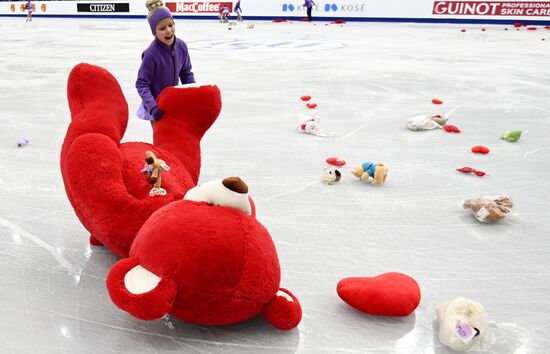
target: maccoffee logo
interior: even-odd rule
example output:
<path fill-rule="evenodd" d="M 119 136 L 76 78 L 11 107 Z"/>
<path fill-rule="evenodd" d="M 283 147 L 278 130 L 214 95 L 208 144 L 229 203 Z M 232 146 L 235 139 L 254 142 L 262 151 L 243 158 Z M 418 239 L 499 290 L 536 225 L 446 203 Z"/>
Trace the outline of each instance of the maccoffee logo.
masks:
<path fill-rule="evenodd" d="M 97 12 L 102 13 L 123 12 L 129 12 L 129 3 L 77 3 L 77 12 Z"/>
<path fill-rule="evenodd" d="M 535 2 L 500 2 L 488 1 L 484 2 L 480 1 L 435 1 L 432 13 L 436 15 L 467 15 L 490 16 L 550 16 L 550 2 L 545 2 L 541 1 Z"/>
<path fill-rule="evenodd" d="M 171 3 L 166 3 L 166 7 L 172 12 L 185 13 L 219 13 L 224 6 L 228 6 L 230 13 L 232 10 L 232 2 L 173 2 Z"/>

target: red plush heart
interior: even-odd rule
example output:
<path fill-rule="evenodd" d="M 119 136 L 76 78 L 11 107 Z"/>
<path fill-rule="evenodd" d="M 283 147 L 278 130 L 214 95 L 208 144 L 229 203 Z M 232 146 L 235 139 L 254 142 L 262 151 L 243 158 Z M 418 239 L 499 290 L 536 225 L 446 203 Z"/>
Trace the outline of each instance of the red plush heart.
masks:
<path fill-rule="evenodd" d="M 313 109 L 317 107 L 317 104 L 315 103 L 308 103 L 306 106 L 311 109 Z"/>
<path fill-rule="evenodd" d="M 444 102 L 436 98 L 434 98 L 433 100 L 432 98 L 432 103 L 435 104 L 441 104 Z"/>
<path fill-rule="evenodd" d="M 463 173 L 473 173 L 478 176 L 484 176 L 486 173 L 482 171 L 477 170 L 470 167 L 464 167 L 456 169 L 456 170 Z"/>
<path fill-rule="evenodd" d="M 524 24 L 520 22 L 517 22 L 512 25 L 515 27 L 520 27 L 524 26 Z"/>
<path fill-rule="evenodd" d="M 303 95 L 305 96 L 301 96 L 301 100 L 304 101 L 309 101 L 311 98 L 311 96 L 307 95 Z"/>
<path fill-rule="evenodd" d="M 351 277 L 340 280 L 337 286 L 337 292 L 341 299 L 349 305 L 367 314 L 385 316 L 407 316 L 415 310 L 420 302 L 421 294 L 420 289 L 416 281 L 412 278 L 404 274 L 395 272 L 391 272 L 372 277 Z"/>
<path fill-rule="evenodd" d="M 527 30 L 532 30 L 530 31 L 537 30 L 537 28 L 535 27 L 526 27 Z"/>
<path fill-rule="evenodd" d="M 471 151 L 474 153 L 488 154 L 490 151 L 488 147 L 478 145 L 471 148 Z"/>
<path fill-rule="evenodd" d="M 453 125 L 445 125 L 443 128 L 446 132 L 451 133 L 459 133 L 461 132 L 458 127 L 457 127 Z"/>
<path fill-rule="evenodd" d="M 473 146 L 471 149 L 471 151 L 475 153 L 479 153 L 486 154 L 490 152 L 489 148 L 485 147 L 487 146 L 478 145 L 477 146 Z"/>
<path fill-rule="evenodd" d="M 470 173 L 475 171 L 475 169 L 468 167 L 461 167 L 463 168 L 459 168 L 456 170 L 464 173 Z"/>

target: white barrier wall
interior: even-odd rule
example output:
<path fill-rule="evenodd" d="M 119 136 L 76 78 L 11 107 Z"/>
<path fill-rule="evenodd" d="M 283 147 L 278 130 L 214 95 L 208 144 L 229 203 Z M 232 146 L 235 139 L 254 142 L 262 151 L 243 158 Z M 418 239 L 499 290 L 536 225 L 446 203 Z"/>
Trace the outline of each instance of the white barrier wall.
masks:
<path fill-rule="evenodd" d="M 550 1 L 517 0 L 513 1 L 482 1 L 394 0 L 317 0 L 313 10 L 314 18 L 326 20 L 332 19 L 394 21 L 447 22 L 509 22 L 516 21 L 550 23 Z M 35 15 L 58 16 L 95 16 L 140 17 L 146 15 L 145 0 L 98 0 L 94 1 L 34 1 Z M 261 19 L 286 18 L 301 18 L 305 16 L 303 1 L 289 0 L 241 0 L 241 6 L 244 18 Z M 165 0 L 167 7 L 178 17 L 215 18 L 223 5 L 228 5 L 232 10 L 236 1 L 209 2 L 205 1 L 185 1 Z M 0 1 L 0 16 L 19 15 L 25 14 L 24 1 Z"/>

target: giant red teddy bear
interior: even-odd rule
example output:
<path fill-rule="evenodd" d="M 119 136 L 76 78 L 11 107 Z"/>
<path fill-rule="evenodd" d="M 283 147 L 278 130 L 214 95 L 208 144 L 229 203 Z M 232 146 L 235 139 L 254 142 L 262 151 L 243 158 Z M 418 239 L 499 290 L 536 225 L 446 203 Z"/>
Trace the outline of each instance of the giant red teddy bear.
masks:
<path fill-rule="evenodd" d="M 192 323 L 214 325 L 237 323 L 261 314 L 277 329 L 291 329 L 299 324 L 301 317 L 301 307 L 296 297 L 286 289 L 279 288 L 280 270 L 277 254 L 269 233 L 257 220 L 253 203 L 245 193 L 246 209 L 215 201 L 217 191 L 231 198 L 245 192 L 226 188 L 225 180 L 213 186 L 209 199 L 183 197 L 196 188 L 200 170 L 200 140 L 216 119 L 221 109 L 221 99 L 218 87 L 211 85 L 166 89 L 158 98 L 159 107 L 165 112 L 163 119 L 154 124 L 153 145 L 140 142 L 120 143 L 127 125 L 128 107 L 118 82 L 106 69 L 81 63 L 71 71 L 68 82 L 68 97 L 72 118 L 61 151 L 61 168 L 67 195 L 79 219 L 91 234 L 90 242 L 95 245 L 103 245 L 121 258 L 110 271 L 107 280 L 109 294 L 116 305 L 138 318 L 149 320 L 161 318 L 167 313 Z M 146 151 L 151 151 L 172 168 L 163 175 L 163 186 L 168 193 L 163 196 L 149 197 L 150 185 L 141 171 Z"/>

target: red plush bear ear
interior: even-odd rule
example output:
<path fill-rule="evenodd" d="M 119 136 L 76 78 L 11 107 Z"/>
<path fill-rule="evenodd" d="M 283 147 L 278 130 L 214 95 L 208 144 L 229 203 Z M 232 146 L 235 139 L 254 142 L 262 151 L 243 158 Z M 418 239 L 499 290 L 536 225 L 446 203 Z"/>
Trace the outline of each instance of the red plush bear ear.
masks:
<path fill-rule="evenodd" d="M 138 259 L 134 258 L 127 258 L 119 261 L 112 267 L 107 278 L 107 287 L 112 301 L 119 307 L 134 316 L 144 320 L 152 320 L 161 318 L 171 310 L 177 291 L 177 286 L 173 280 L 159 277 L 139 265 Z"/>
<path fill-rule="evenodd" d="M 407 316 L 415 310 L 419 303 L 421 296 L 420 289 L 417 283 L 413 278 L 401 273 L 392 272 L 379 275 L 375 277 L 351 277 L 340 280 L 337 286 L 338 295 L 349 305 L 361 311 L 372 315 L 389 316 Z"/>

